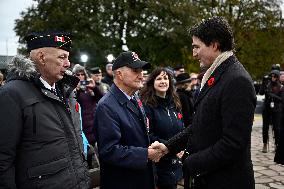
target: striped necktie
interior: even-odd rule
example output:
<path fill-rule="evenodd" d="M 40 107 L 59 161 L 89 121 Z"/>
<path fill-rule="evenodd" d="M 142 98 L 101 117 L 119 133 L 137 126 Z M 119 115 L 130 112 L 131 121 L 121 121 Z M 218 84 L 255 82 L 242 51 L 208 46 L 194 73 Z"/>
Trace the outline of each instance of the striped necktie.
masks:
<path fill-rule="evenodd" d="M 139 108 L 138 103 L 136 99 L 134 98 L 136 97 L 132 97 L 130 100 L 135 106 L 138 110 Z"/>

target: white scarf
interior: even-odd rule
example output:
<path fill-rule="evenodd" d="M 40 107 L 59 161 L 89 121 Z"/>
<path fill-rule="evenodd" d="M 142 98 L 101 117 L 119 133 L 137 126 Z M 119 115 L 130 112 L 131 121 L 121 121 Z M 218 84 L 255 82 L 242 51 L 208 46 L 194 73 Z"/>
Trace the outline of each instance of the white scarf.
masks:
<path fill-rule="evenodd" d="M 231 56 L 233 55 L 233 52 L 231 51 L 226 51 L 222 53 L 214 60 L 214 61 L 212 65 L 210 67 L 205 73 L 202 79 L 201 84 L 200 91 L 201 91 L 207 81 L 212 74 L 219 65 Z"/>

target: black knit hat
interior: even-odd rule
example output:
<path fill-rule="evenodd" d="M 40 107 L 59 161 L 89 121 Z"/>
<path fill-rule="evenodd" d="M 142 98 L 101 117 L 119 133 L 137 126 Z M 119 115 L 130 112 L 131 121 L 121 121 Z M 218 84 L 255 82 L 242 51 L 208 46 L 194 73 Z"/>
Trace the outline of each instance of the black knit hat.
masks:
<path fill-rule="evenodd" d="M 145 69 L 149 69 L 151 67 L 150 63 L 143 61 L 140 60 L 138 56 L 135 52 L 130 52 L 130 51 L 128 52 L 124 52 L 119 55 L 114 61 L 113 65 L 112 70 L 115 70 L 121 67 L 126 66 L 130 68 L 136 69 L 140 68 Z"/>
<path fill-rule="evenodd" d="M 270 72 L 270 76 L 273 75 L 277 76 L 278 78 L 280 75 L 280 71 L 278 70 L 273 70 Z"/>
<path fill-rule="evenodd" d="M 25 38 L 26 42 L 27 40 L 27 45 L 28 51 L 32 51 L 31 50 L 40 48 L 45 47 L 52 47 L 59 48 L 65 50 L 69 52 L 71 48 L 71 36 L 69 33 L 63 32 L 35 32 L 28 34 Z"/>

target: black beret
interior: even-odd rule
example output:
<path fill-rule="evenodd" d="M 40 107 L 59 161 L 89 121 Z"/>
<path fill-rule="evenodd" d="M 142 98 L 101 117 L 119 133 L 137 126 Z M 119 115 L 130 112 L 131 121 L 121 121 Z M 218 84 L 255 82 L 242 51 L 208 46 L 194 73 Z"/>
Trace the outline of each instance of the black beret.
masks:
<path fill-rule="evenodd" d="M 70 33 L 62 32 L 34 32 L 29 34 L 24 38 L 27 42 L 27 45 L 28 51 L 32 51 L 31 50 L 40 48 L 45 47 L 52 47 L 59 48 L 65 50 L 69 52 L 71 48 L 71 44 L 72 42 Z"/>
<path fill-rule="evenodd" d="M 140 68 L 145 69 L 149 69 L 151 67 L 150 63 L 143 61 L 140 60 L 138 56 L 135 52 L 133 52 L 127 51 L 129 52 L 124 52 L 119 55 L 114 61 L 113 65 L 112 70 L 115 70 L 121 67 L 126 66 L 130 68 L 136 69 Z"/>
<path fill-rule="evenodd" d="M 183 68 L 185 67 L 182 65 L 176 65 L 173 69 L 176 71 Z"/>
<path fill-rule="evenodd" d="M 90 69 L 90 73 L 93 74 L 98 74 L 102 73 L 101 69 L 98 67 L 94 67 Z"/>
<path fill-rule="evenodd" d="M 176 78 L 176 84 L 180 84 L 190 82 L 191 81 L 190 77 L 188 73 L 181 73 L 183 74 L 179 74 Z"/>

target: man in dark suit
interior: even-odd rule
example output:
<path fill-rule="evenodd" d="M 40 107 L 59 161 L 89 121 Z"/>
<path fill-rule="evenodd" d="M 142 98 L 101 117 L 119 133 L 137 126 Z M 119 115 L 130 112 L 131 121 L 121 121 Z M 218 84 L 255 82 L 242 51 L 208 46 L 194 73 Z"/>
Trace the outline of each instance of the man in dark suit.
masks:
<path fill-rule="evenodd" d="M 155 157 L 157 152 L 152 149 L 148 149 L 149 141 L 147 122 L 142 104 L 135 92 L 143 87 L 143 69 L 149 68 L 150 64 L 140 60 L 137 54 L 133 52 L 125 52 L 120 54 L 114 62 L 113 66 L 114 78 L 114 83 L 107 94 L 99 101 L 95 116 L 94 131 L 97 140 L 100 164 L 101 168 L 101 173 L 100 177 L 101 189 L 154 189 L 154 179 L 151 159 Z"/>
<path fill-rule="evenodd" d="M 256 97 L 252 80 L 248 73 L 237 59 L 233 53 L 233 49 L 234 41 L 232 31 L 227 21 L 220 17 L 213 17 L 202 22 L 192 28 L 190 32 L 192 36 L 193 55 L 197 60 L 198 58 L 201 68 L 208 68 L 202 79 L 200 92 L 194 105 L 195 113 L 192 124 L 187 129 L 175 136 L 164 144 L 156 142 L 152 144 L 151 148 L 154 148 L 164 154 L 169 153 L 176 153 L 186 148 L 188 156 L 184 159 L 185 182 L 186 188 L 211 189 L 251 189 L 255 188 L 254 181 L 253 168 L 250 154 L 251 142 L 251 132 L 256 102 Z M 158 156 L 155 162 L 160 158 Z"/>

